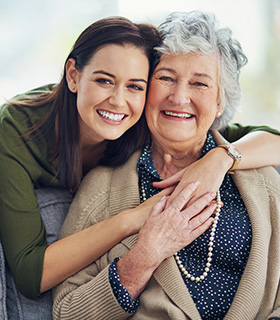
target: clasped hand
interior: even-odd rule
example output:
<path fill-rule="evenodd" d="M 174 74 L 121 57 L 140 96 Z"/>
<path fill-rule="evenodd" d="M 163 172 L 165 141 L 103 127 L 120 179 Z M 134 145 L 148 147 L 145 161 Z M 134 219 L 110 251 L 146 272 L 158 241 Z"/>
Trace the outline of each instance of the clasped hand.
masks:
<path fill-rule="evenodd" d="M 193 194 L 198 187 L 199 182 L 192 182 L 182 189 L 175 198 L 163 196 L 160 201 L 153 205 L 151 212 L 139 232 L 137 241 L 133 248 L 120 259 L 117 263 L 117 269 L 121 283 L 128 291 L 133 299 L 139 296 L 146 286 L 154 271 L 162 261 L 171 256 L 181 249 L 186 246 L 208 229 L 214 219 L 211 216 L 217 205 L 211 202 L 217 193 L 208 193 L 202 196 L 191 204 L 188 204 Z"/>
<path fill-rule="evenodd" d="M 211 216 L 216 207 L 216 203 L 211 201 L 215 198 L 216 194 L 212 192 L 205 194 L 195 201 L 190 206 L 188 203 L 200 183 L 194 182 L 182 189 L 178 195 L 173 199 L 168 199 L 164 196 L 153 208 L 144 225 L 139 232 L 138 243 L 147 250 L 147 255 L 151 254 L 155 264 L 159 264 L 165 259 L 171 256 L 181 249 L 189 244 L 209 228 L 213 220 Z"/>

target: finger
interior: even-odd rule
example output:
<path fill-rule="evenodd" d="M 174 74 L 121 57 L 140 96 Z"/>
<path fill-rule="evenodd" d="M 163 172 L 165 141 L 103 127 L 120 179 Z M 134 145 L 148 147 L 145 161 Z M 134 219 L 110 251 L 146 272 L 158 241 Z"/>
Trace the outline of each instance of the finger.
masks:
<path fill-rule="evenodd" d="M 188 202 L 191 197 L 191 196 L 193 193 L 197 188 L 199 184 L 199 181 L 196 181 L 189 184 L 184 188 L 181 191 L 175 199 L 174 198 L 170 204 L 170 199 L 168 199 L 168 201 L 169 207 L 178 211 L 181 211 Z"/>
<path fill-rule="evenodd" d="M 190 229 L 195 229 L 204 224 L 211 216 L 214 212 L 217 206 L 217 204 L 216 203 L 212 203 L 211 205 L 207 207 L 200 213 L 195 216 L 189 221 L 189 225 Z"/>
<path fill-rule="evenodd" d="M 209 206 L 210 202 L 216 197 L 216 193 L 212 192 L 208 193 L 207 193 L 198 199 L 193 203 L 191 204 L 185 209 L 181 212 L 186 216 L 186 218 L 190 220 L 193 217 L 200 213 L 205 207 Z"/>
<path fill-rule="evenodd" d="M 184 188 L 185 187 L 181 184 L 179 184 L 174 186 L 174 190 L 168 199 L 167 204 L 167 208 L 172 204 L 174 200 L 180 193 Z M 190 199 L 194 196 L 192 195 Z"/>
<path fill-rule="evenodd" d="M 204 194 L 206 193 L 204 192 L 214 192 L 213 190 L 209 191 L 211 190 L 204 191 L 202 195 L 202 190 L 198 190 L 201 188 L 198 188 L 192 197 L 189 202 L 189 205 L 193 204 L 196 201 Z M 176 188 L 175 190 L 172 194 L 172 196 L 175 191 L 176 193 Z M 215 200 L 211 200 L 214 202 L 215 202 Z M 223 207 L 223 204 L 222 205 Z"/>
<path fill-rule="evenodd" d="M 164 211 L 166 204 L 167 199 L 165 195 L 160 199 L 160 201 L 156 203 L 153 207 L 151 211 L 151 215 L 156 215 L 162 212 L 163 211 Z"/>
<path fill-rule="evenodd" d="M 187 185 L 184 181 L 180 181 L 177 185 L 174 185 L 174 190 L 171 195 L 169 199 L 168 200 L 167 205 L 167 209 L 174 200 Z M 192 195 L 190 201 L 195 195 L 196 193 L 197 195 L 197 189 L 198 191 L 199 187 L 197 187 L 196 192 Z"/>
<path fill-rule="evenodd" d="M 165 195 L 166 196 L 167 196 L 171 195 L 175 188 L 175 186 L 171 186 L 171 187 L 166 188 L 162 190 L 158 193 L 158 196 L 160 196 L 160 198 Z"/>
<path fill-rule="evenodd" d="M 180 171 L 179 172 L 168 178 L 161 181 L 155 182 L 153 182 L 153 186 L 157 188 L 161 188 L 161 189 L 176 185 L 181 179 L 184 172 Z"/>
<path fill-rule="evenodd" d="M 200 236 L 207 230 L 211 227 L 212 224 L 214 219 L 212 218 L 208 218 L 204 223 L 200 225 L 196 228 L 190 233 L 191 242 Z"/>
<path fill-rule="evenodd" d="M 211 202 L 212 203 L 216 203 L 216 200 L 213 199 Z M 223 202 L 221 200 L 220 205 L 221 203 L 221 209 L 223 206 Z"/>

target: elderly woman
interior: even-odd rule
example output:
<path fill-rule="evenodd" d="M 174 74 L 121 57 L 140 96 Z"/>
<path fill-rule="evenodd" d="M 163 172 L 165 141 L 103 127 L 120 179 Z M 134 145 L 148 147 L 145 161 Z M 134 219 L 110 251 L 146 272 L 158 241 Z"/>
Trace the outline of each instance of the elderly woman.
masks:
<path fill-rule="evenodd" d="M 203 209 L 213 196 L 208 194 L 190 205 L 185 206 L 198 184 L 192 183 L 171 201 L 164 198 L 154 207 L 148 219 L 138 234 L 125 239 L 92 264 L 67 280 L 55 289 L 54 315 L 55 319 L 165 319 L 277 319 L 280 315 L 279 283 L 280 271 L 280 177 L 273 168 L 263 168 L 254 170 L 238 171 L 233 175 L 227 174 L 218 191 L 215 203 Z M 219 28 L 213 16 L 194 12 L 172 14 L 161 27 L 163 42 L 159 48 L 160 60 L 155 69 L 150 85 L 146 109 L 146 117 L 152 138 L 142 152 L 136 152 L 125 165 L 114 169 L 100 168 L 92 171 L 85 178 L 73 203 L 62 231 L 63 237 L 137 205 L 158 192 L 152 183 L 169 177 L 204 156 L 219 144 L 223 150 L 228 148 L 227 143 L 216 130 L 224 127 L 231 119 L 239 102 L 240 88 L 238 79 L 240 68 L 247 62 L 238 42 L 232 39 L 230 29 Z M 214 217 L 208 217 L 215 208 Z M 100 181 L 98 186 L 93 182 Z"/>

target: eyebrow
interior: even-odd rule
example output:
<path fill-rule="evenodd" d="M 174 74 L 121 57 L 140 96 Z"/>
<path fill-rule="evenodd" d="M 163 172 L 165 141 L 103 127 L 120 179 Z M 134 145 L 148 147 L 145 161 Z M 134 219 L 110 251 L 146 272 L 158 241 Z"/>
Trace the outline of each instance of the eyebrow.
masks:
<path fill-rule="evenodd" d="M 205 78 L 209 78 L 208 79 L 213 81 L 213 78 L 209 75 L 205 73 L 194 72 L 196 73 L 192 74 L 192 76 L 196 76 Z M 163 67 L 159 69 L 154 72 L 155 74 L 161 71 L 167 71 L 171 73 L 176 74 L 176 71 L 174 69 L 165 67 Z"/>
<path fill-rule="evenodd" d="M 160 68 L 154 71 L 154 73 L 157 73 L 161 71 L 167 71 L 173 73 L 175 73 L 175 70 L 171 68 L 163 67 L 161 68 Z"/>
<path fill-rule="evenodd" d="M 207 78 L 213 81 L 213 78 L 209 75 L 205 73 L 194 73 L 194 76 L 202 77 Z"/>
<path fill-rule="evenodd" d="M 102 70 L 96 70 L 98 71 L 94 71 L 93 74 L 102 74 L 106 75 L 115 79 L 116 77 L 116 76 L 112 74 Z M 129 81 L 138 82 L 143 82 L 147 84 L 147 81 L 144 79 L 138 78 L 140 79 L 136 78 L 131 78 L 133 79 L 129 79 Z"/>

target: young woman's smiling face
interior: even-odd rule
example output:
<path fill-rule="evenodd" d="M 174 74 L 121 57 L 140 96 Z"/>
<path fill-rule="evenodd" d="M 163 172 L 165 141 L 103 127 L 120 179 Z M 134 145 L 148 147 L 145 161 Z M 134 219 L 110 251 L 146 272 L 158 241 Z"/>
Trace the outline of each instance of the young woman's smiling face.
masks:
<path fill-rule="evenodd" d="M 87 66 L 80 72 L 75 67 L 75 61 L 71 58 L 66 64 L 68 86 L 70 90 L 77 93 L 77 107 L 79 115 L 79 120 L 81 139 L 82 145 L 93 145 L 106 139 L 113 140 L 118 138 L 139 120 L 144 108 L 146 95 L 149 69 L 149 65 L 148 58 L 141 49 L 129 44 L 121 45 L 110 44 L 101 48 L 95 53 Z"/>

